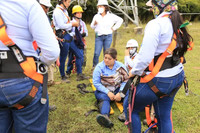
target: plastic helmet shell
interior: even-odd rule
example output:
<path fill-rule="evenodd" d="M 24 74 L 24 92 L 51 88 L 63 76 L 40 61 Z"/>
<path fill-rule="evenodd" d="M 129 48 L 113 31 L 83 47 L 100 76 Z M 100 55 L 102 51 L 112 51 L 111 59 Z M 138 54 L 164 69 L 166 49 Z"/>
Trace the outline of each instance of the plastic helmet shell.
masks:
<path fill-rule="evenodd" d="M 79 5 L 75 5 L 72 9 L 72 14 L 79 12 L 83 12 L 83 10 L 81 6 Z"/>
<path fill-rule="evenodd" d="M 97 6 L 102 5 L 107 5 L 108 7 L 108 1 L 106 0 L 98 0 L 98 2 Z"/>
<path fill-rule="evenodd" d="M 39 0 L 39 3 L 47 7 L 52 7 L 51 1 L 49 0 Z"/>
<path fill-rule="evenodd" d="M 138 42 L 136 40 L 132 39 L 130 39 L 127 43 L 126 48 L 133 47 L 138 47 Z"/>

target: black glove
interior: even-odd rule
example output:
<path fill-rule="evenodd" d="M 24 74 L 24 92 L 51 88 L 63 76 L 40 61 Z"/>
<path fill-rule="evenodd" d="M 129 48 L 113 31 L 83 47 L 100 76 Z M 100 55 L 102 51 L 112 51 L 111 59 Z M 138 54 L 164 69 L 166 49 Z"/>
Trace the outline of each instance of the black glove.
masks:
<path fill-rule="evenodd" d="M 81 34 L 82 37 L 85 37 L 86 35 L 85 31 L 84 33 Z"/>

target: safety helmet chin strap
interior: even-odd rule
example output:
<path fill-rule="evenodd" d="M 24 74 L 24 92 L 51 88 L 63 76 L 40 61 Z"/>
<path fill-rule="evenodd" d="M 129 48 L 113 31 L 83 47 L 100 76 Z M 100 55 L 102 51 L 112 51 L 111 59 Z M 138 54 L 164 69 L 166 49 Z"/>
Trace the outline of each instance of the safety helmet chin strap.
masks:
<path fill-rule="evenodd" d="M 61 0 L 62 2 L 61 3 L 64 7 L 67 11 L 67 7 L 64 5 L 63 0 Z"/>
<path fill-rule="evenodd" d="M 176 0 L 172 0 L 170 1 L 163 7 L 157 4 L 158 3 L 154 0 L 152 0 L 152 4 L 153 3 L 159 8 L 160 12 L 160 15 L 166 7 L 175 1 Z"/>

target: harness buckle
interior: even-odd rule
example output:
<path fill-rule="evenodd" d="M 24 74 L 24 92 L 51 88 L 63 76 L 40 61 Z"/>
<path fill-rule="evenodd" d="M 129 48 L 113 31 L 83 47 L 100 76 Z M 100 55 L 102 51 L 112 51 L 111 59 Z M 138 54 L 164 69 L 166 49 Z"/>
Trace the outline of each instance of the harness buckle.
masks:
<path fill-rule="evenodd" d="M 42 98 L 41 97 L 41 102 L 42 104 L 46 104 L 47 100 L 48 99 Z"/>
<path fill-rule="evenodd" d="M 48 69 L 47 64 L 46 66 L 43 62 L 39 61 L 35 61 L 36 65 L 36 71 L 41 74 L 43 75 L 47 73 L 48 71 Z"/>
<path fill-rule="evenodd" d="M 0 52 L 0 59 L 8 59 L 8 56 L 6 51 L 4 52 Z"/>

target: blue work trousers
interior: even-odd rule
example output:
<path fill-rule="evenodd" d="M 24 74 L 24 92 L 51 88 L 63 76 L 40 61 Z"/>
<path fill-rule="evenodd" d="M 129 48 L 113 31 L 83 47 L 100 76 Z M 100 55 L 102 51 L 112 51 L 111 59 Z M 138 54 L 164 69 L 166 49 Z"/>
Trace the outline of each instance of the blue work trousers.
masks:
<path fill-rule="evenodd" d="M 112 41 L 112 34 L 110 34 L 106 35 L 96 36 L 95 41 L 95 48 L 93 60 L 93 67 L 94 67 L 98 64 L 99 60 L 99 57 L 102 49 L 103 47 L 103 51 L 104 53 L 106 49 L 110 48 Z"/>
<path fill-rule="evenodd" d="M 74 53 L 74 54 L 76 57 L 77 62 L 76 60 L 77 73 L 79 73 L 77 74 L 82 73 L 82 63 L 81 65 L 82 54 L 79 48 L 75 45 L 74 40 L 70 41 L 72 42 L 66 42 L 62 43 L 60 54 L 60 65 L 59 69 L 60 71 L 60 75 L 63 76 L 65 75 L 65 63 L 67 58 L 68 52 L 69 50 Z M 68 34 L 67 33 L 64 37 L 65 40 L 70 40 L 72 37 Z"/>
<path fill-rule="evenodd" d="M 111 101 L 107 94 L 104 93 L 97 90 L 95 92 L 95 96 L 98 101 L 103 102 L 102 106 L 100 110 L 100 113 L 103 114 L 108 115 L 109 117 L 110 111 L 110 103 Z M 117 94 L 119 92 L 119 88 L 115 90 L 114 94 Z"/>
<path fill-rule="evenodd" d="M 173 132 L 171 119 L 170 118 L 171 110 L 176 91 L 175 94 L 170 96 L 166 96 L 162 98 L 158 98 L 148 85 L 147 83 L 141 83 L 139 84 L 138 84 L 136 92 L 134 105 L 132 113 L 132 132 L 135 133 L 141 133 L 141 121 L 139 116 L 139 112 L 143 110 L 144 110 L 145 106 L 149 105 L 153 103 L 156 115 L 156 117 L 158 121 L 158 132 L 161 133 L 169 133 Z M 166 78 L 161 77 L 157 77 L 153 78 L 153 81 L 154 83 L 161 92 L 166 94 L 170 95 L 172 91 L 181 86 L 183 82 L 184 78 L 184 71 L 183 71 L 178 74 L 172 77 L 164 77 Z M 126 114 L 127 117 L 127 112 L 125 112 Z"/>
<path fill-rule="evenodd" d="M 74 60 L 74 53 L 70 51 L 69 50 L 69 54 L 67 66 L 67 71 L 66 72 L 67 74 L 71 74 L 71 72 L 73 69 L 73 65 L 72 61 Z M 81 67 L 83 65 L 84 59 L 84 50 L 83 49 L 79 49 L 81 54 Z M 78 63 L 77 59 L 75 63 L 77 64 Z"/>
<path fill-rule="evenodd" d="M 12 129 L 14 128 L 15 133 L 46 133 L 48 118 L 48 98 L 46 104 L 41 104 L 40 99 L 41 101 L 42 91 L 42 86 L 40 86 L 36 95 L 30 104 L 24 108 L 18 110 L 14 109 L 1 109 L 4 107 L 10 107 L 18 102 L 27 95 L 32 88 L 34 82 L 35 81 L 27 77 L 26 78 L 10 79 L 0 79 L 0 133 L 12 133 Z"/>

